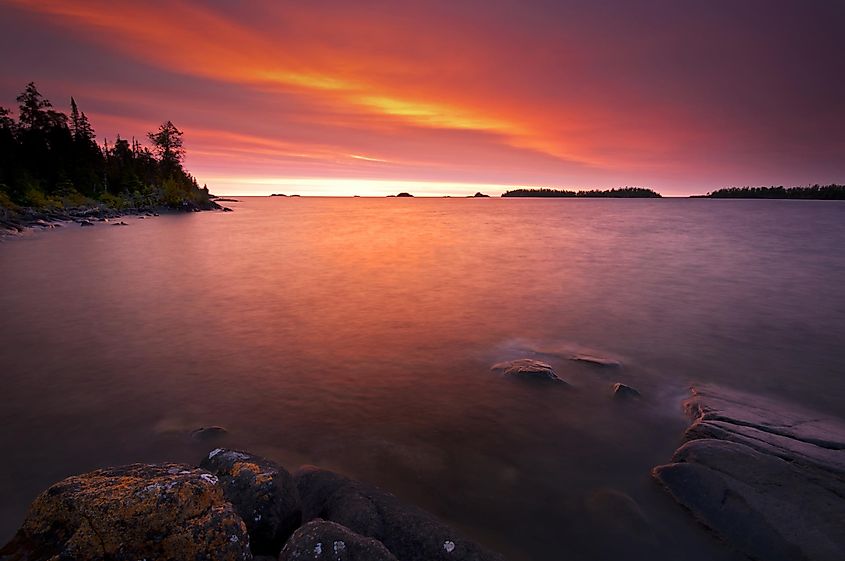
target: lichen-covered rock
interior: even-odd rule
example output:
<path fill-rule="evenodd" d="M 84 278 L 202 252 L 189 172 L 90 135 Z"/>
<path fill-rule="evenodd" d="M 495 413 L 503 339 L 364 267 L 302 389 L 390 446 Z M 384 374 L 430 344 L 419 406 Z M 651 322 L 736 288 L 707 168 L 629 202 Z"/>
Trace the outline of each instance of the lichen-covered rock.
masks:
<path fill-rule="evenodd" d="M 486 561 L 501 560 L 501 557 L 485 550 L 475 543 L 464 538 L 429 514 L 415 507 L 401 503 L 395 496 L 369 485 L 355 481 L 338 474 L 311 466 L 303 466 L 294 475 L 302 502 L 303 520 L 308 521 L 319 518 L 338 523 L 361 535 L 378 540 L 397 558 L 403 561 Z"/>
<path fill-rule="evenodd" d="M 201 463 L 201 467 L 215 474 L 227 500 L 231 502 L 244 521 L 250 535 L 252 552 L 262 555 L 277 555 L 285 542 L 302 521 L 300 502 L 296 486 L 290 473 L 280 466 L 266 459 L 244 452 L 219 448 L 212 451 Z"/>
<path fill-rule="evenodd" d="M 784 403 L 722 388 L 707 386 L 693 388 L 693 397 L 684 404 L 694 421 L 685 434 L 686 442 L 673 454 L 672 463 L 654 468 L 653 474 L 675 500 L 684 506 L 701 522 L 732 543 L 751 558 L 769 561 L 792 560 L 831 561 L 845 559 L 845 422 Z"/>
<path fill-rule="evenodd" d="M 506 376 L 524 379 L 538 380 L 566 384 L 566 382 L 558 377 L 551 365 L 543 362 L 531 359 L 520 359 L 516 360 L 498 363 L 492 366 L 491 370 L 500 372 Z"/>
<path fill-rule="evenodd" d="M 333 522 L 316 519 L 300 527 L 286 543 L 279 557 L 279 561 L 293 561 L 305 559 L 313 559 L 319 561 L 397 561 L 396 557 L 378 540 L 362 536 L 339 524 Z"/>
<path fill-rule="evenodd" d="M 173 464 L 154 465 L 134 464 L 129 466 L 99 470 L 68 478 L 50 487 L 34 501 L 22 526 L 10 543 L 0 549 L 0 559 L 20 561 L 60 560 L 113 561 L 163 560 L 224 561 L 243 561 L 252 559 L 245 525 L 229 503 L 224 498 L 216 477 L 205 471 L 185 465 Z"/>

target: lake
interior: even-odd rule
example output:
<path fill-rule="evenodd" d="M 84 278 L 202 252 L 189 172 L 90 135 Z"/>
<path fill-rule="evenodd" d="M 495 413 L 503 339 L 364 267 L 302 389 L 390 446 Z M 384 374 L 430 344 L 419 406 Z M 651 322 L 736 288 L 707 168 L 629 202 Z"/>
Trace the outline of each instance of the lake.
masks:
<path fill-rule="evenodd" d="M 680 405 L 691 382 L 704 381 L 787 399 L 831 414 L 845 412 L 845 203 L 833 201 L 319 198 L 241 198 L 232 211 L 126 219 L 130 227 L 67 227 L 0 242 L 0 448 L 0 542 L 12 537 L 32 498 L 62 477 L 110 465 L 171 460 L 196 463 L 214 446 L 243 448 L 293 468 L 314 463 L 378 485 L 424 508 L 510 559 L 738 559 L 737 555 L 701 528 L 650 479 L 650 468 L 669 460 L 687 424 Z M 571 388 L 506 379 L 489 370 L 495 362 L 526 357 L 548 361 Z M 626 493 L 639 504 L 639 518 L 617 518 L 602 499 L 610 490 Z M 190 431 L 209 424 L 225 426 L 229 434 L 214 443 L 192 440 Z M 610 397 L 615 381 L 636 387 L 644 398 L 626 404 Z M 570 359 L 583 353 L 621 363 L 605 366 Z"/>

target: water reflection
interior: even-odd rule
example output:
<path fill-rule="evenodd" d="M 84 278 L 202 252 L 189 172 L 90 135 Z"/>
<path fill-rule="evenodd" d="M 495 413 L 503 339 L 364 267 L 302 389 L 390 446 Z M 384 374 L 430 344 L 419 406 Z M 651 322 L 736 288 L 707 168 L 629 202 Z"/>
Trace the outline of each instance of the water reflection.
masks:
<path fill-rule="evenodd" d="M 196 427 L 221 424 L 230 431 L 222 443 L 269 456 L 289 466 L 313 462 L 382 485 L 438 514 L 467 533 L 515 559 L 559 558 L 600 559 L 621 553 L 635 559 L 727 559 L 731 554 L 691 523 L 648 479 L 649 468 L 668 459 L 685 424 L 677 406 L 690 380 L 708 380 L 781 395 L 833 412 L 845 403 L 844 359 L 845 301 L 831 297 L 845 282 L 845 205 L 791 201 L 606 201 L 245 198 L 234 213 L 160 217 L 121 228 L 67 229 L 0 246 L 2 440 L 7 456 L 0 479 L 0 538 L 12 534 L 33 494 L 65 475 L 112 464 L 165 459 L 196 462 L 208 446 L 187 436 Z M 492 363 L 527 356 L 549 361 L 573 389 L 551 389 L 502 379 L 488 370 Z M 644 394 L 642 402 L 620 405 L 609 397 L 615 381 L 629 383 Z M 629 510 L 613 493 L 632 496 L 653 531 L 644 538 Z M 621 360 L 621 369 L 570 360 L 575 353 Z"/>

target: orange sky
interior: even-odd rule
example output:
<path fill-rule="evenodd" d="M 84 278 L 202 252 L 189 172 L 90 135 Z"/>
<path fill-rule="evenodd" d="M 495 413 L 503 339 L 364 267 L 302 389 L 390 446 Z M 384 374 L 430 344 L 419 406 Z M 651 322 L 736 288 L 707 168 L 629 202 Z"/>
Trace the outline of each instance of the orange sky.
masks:
<path fill-rule="evenodd" d="M 845 64 L 839 35 L 845 24 L 845 3 L 825 1 L 676 2 L 511 0 L 411 1 L 286 0 L 257 2 L 192 1 L 0 0 L 1 105 L 14 107 L 14 97 L 30 79 L 60 108 L 72 94 L 91 118 L 100 139 L 142 134 L 169 118 L 185 131 L 189 170 L 217 193 L 252 194 L 280 192 L 377 195 L 412 189 L 416 194 L 468 194 L 480 189 L 494 194 L 516 185 L 579 187 L 649 186 L 669 195 L 699 193 L 725 185 L 798 184 L 845 181 Z"/>

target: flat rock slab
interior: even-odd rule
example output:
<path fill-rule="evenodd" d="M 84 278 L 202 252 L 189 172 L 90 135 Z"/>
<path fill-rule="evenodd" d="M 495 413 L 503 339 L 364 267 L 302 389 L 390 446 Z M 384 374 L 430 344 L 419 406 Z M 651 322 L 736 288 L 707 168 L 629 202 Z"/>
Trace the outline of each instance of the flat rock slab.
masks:
<path fill-rule="evenodd" d="M 360 535 L 378 540 L 400 561 L 502 561 L 501 557 L 485 550 L 475 543 L 464 538 L 429 514 L 417 508 L 400 502 L 395 496 L 372 486 L 349 479 L 336 473 L 311 466 L 303 466 L 294 475 L 302 503 L 304 522 L 319 518 L 337 523 Z"/>
<path fill-rule="evenodd" d="M 287 542 L 279 556 L 279 561 L 295 561 L 305 559 L 313 559 L 319 561 L 397 561 L 396 557 L 378 540 L 362 536 L 339 524 L 318 519 L 310 522 L 299 528 Z"/>
<path fill-rule="evenodd" d="M 203 470 L 180 464 L 134 464 L 124 467 L 104 469 L 68 478 L 50 487 L 34 501 L 22 526 L 10 543 L 0 549 L 0 559 L 28 561 L 67 559 L 125 561 L 151 560 L 240 561 L 251 559 L 248 536 L 244 523 L 224 497 L 215 476 Z"/>
<path fill-rule="evenodd" d="M 543 362 L 531 359 L 520 359 L 516 360 L 498 363 L 491 367 L 492 371 L 500 372 L 506 376 L 523 379 L 537 380 L 565 384 L 567 383 L 558 377 L 551 365 Z"/>
<path fill-rule="evenodd" d="M 219 448 L 210 452 L 199 466 L 217 475 L 225 498 L 232 503 L 246 525 L 251 541 L 251 548 L 254 554 L 277 556 L 286 540 L 301 523 L 301 508 L 296 486 L 289 472 L 274 462 L 246 452 Z"/>
<path fill-rule="evenodd" d="M 685 434 L 685 443 L 673 454 L 672 463 L 654 468 L 653 475 L 673 497 L 699 520 L 751 558 L 769 561 L 788 560 L 837 561 L 845 560 L 845 422 L 786 403 L 750 394 L 713 386 L 695 386 L 684 407 L 694 421 Z"/>

